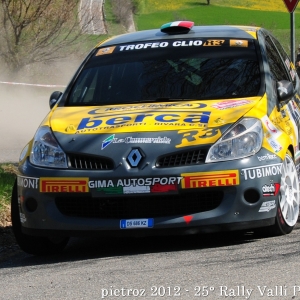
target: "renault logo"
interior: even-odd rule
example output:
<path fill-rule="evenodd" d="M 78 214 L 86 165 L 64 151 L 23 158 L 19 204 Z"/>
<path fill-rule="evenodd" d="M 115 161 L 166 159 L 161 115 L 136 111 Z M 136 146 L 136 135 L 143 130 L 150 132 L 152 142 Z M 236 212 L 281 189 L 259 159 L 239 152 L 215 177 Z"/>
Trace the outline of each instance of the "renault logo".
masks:
<path fill-rule="evenodd" d="M 140 162 L 142 158 L 142 156 L 139 150 L 137 149 L 132 149 L 127 158 L 129 163 L 131 167 L 137 167 Z"/>

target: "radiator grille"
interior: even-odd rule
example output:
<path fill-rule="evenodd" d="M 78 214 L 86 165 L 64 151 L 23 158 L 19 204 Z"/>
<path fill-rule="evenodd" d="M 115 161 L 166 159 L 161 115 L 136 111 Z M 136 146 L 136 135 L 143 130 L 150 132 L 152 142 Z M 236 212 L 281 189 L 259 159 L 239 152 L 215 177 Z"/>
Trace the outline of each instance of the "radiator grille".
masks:
<path fill-rule="evenodd" d="M 197 149 L 197 150 L 182 152 L 169 154 L 158 158 L 156 165 L 157 168 L 176 167 L 181 166 L 192 165 L 203 164 L 205 161 L 207 153 L 207 149 Z"/>
<path fill-rule="evenodd" d="M 223 197 L 223 192 L 218 190 L 210 191 L 204 191 L 194 190 L 196 191 L 177 195 L 164 195 L 142 196 L 137 197 L 133 196 L 128 197 L 126 196 L 121 197 L 93 198 L 89 196 L 84 197 L 82 196 L 74 195 L 74 197 L 57 197 L 55 200 L 57 207 L 62 214 L 69 216 L 91 218 L 123 219 L 136 218 L 150 218 L 192 214 L 212 210 L 216 208 L 221 204 Z"/>
<path fill-rule="evenodd" d="M 86 155 L 68 154 L 69 164 L 70 168 L 86 170 L 112 170 L 114 166 L 114 164 L 112 160 L 106 157 L 92 156 Z"/>

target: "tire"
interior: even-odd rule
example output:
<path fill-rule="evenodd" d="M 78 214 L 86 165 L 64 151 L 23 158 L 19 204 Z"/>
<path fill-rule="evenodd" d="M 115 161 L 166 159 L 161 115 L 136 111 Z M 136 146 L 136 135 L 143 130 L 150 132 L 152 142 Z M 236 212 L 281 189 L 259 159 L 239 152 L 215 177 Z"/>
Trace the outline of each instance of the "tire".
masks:
<path fill-rule="evenodd" d="M 66 246 L 69 240 L 69 237 L 52 237 L 54 238 L 45 237 L 33 236 L 22 233 L 22 227 L 20 219 L 18 200 L 17 185 L 17 181 L 15 181 L 13 188 L 11 200 L 11 211 L 12 227 L 14 235 L 19 246 L 23 251 L 29 254 L 37 255 L 56 254 L 62 251 Z"/>
<path fill-rule="evenodd" d="M 280 190 L 279 199 L 277 207 L 277 212 L 275 220 L 275 226 L 269 227 L 271 235 L 282 235 L 289 234 L 293 229 L 297 222 L 299 214 L 299 203 L 300 199 L 299 192 L 299 181 L 297 171 L 291 153 L 288 151 L 285 156 L 282 166 L 282 173 L 280 185 Z"/>

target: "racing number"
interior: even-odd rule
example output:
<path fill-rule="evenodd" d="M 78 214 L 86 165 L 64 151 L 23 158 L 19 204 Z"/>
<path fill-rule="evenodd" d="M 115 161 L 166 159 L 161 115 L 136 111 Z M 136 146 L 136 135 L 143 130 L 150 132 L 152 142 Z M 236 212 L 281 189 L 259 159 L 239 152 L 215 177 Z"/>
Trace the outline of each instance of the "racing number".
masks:
<path fill-rule="evenodd" d="M 204 141 L 202 140 L 205 139 L 205 143 L 209 143 L 214 141 L 207 141 L 211 138 L 215 139 L 221 135 L 220 129 L 216 128 L 203 128 L 205 129 L 198 130 L 184 131 L 180 131 L 179 134 L 183 134 L 181 144 L 180 144 L 175 147 L 180 147 L 196 145 L 200 144 Z"/>
<path fill-rule="evenodd" d="M 203 46 L 222 46 L 224 44 L 225 40 L 206 40 L 208 41 L 204 42 Z"/>
<path fill-rule="evenodd" d="M 218 134 L 219 130 L 220 129 L 214 128 L 206 128 L 202 130 L 200 135 L 197 134 L 200 132 L 196 131 L 192 131 L 188 132 L 183 135 L 183 138 L 185 138 L 190 142 L 194 141 L 198 138 L 207 138 L 212 137 Z"/>

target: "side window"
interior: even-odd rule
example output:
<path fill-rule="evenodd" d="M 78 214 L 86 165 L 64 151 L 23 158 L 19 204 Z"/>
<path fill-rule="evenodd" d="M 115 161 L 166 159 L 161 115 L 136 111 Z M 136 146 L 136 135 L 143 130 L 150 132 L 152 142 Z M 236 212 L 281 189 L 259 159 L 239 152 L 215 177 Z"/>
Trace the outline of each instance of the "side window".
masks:
<path fill-rule="evenodd" d="M 272 40 L 281 56 L 283 59 L 289 71 L 292 82 L 295 88 L 296 84 L 296 72 L 294 68 L 292 68 L 291 63 L 291 61 L 289 57 L 285 51 L 282 46 L 278 41 L 276 38 L 272 37 Z"/>
<path fill-rule="evenodd" d="M 93 100 L 97 78 L 98 76 L 96 70 L 92 69 L 88 69 L 88 70 L 83 71 L 83 75 L 79 78 L 72 90 L 70 98 L 71 99 L 71 103 L 85 103 L 92 102 Z"/>
<path fill-rule="evenodd" d="M 265 42 L 266 46 L 267 56 L 270 68 L 272 78 L 276 81 L 285 80 L 290 80 L 290 79 L 280 56 L 276 48 L 268 36 L 267 35 Z"/>

